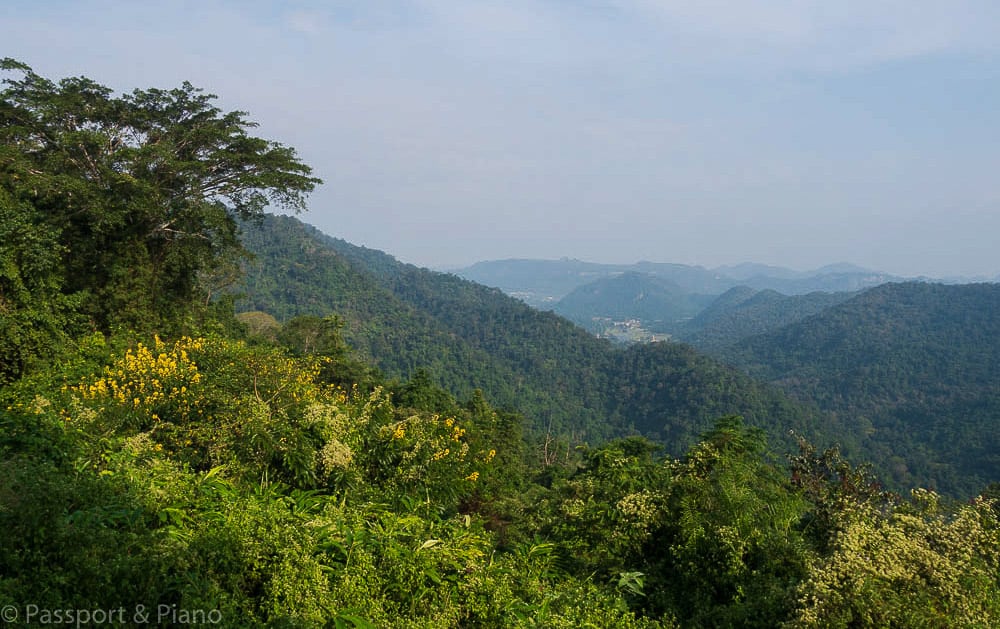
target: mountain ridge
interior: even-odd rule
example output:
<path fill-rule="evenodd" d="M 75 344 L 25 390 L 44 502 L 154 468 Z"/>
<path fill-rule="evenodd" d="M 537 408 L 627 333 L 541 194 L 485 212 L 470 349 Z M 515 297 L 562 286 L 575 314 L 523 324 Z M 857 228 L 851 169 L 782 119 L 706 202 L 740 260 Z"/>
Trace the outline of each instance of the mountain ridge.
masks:
<path fill-rule="evenodd" d="M 745 285 L 758 289 L 772 289 L 787 294 L 805 294 L 816 291 L 835 292 L 854 291 L 903 278 L 845 263 L 835 263 L 816 270 L 803 272 L 753 263 L 712 268 L 674 263 L 641 261 L 628 264 L 602 264 L 571 259 L 543 260 L 522 258 L 479 262 L 467 267 L 453 269 L 451 273 L 487 286 L 497 287 L 537 308 L 549 309 L 561 299 L 583 285 L 632 271 L 651 274 L 676 283 L 690 293 L 719 295 L 736 286 Z M 725 270 L 733 271 L 735 276 L 726 275 Z"/>
<path fill-rule="evenodd" d="M 881 461 L 896 486 L 923 485 L 972 496 L 1000 473 L 1000 371 L 1000 285 L 991 283 L 952 285 L 910 282 L 886 284 L 864 291 L 850 299 L 784 327 L 742 340 L 723 354 L 727 360 L 752 375 L 777 385 L 797 399 L 808 399 L 827 412 L 856 421 L 859 450 L 870 460 Z"/>
<path fill-rule="evenodd" d="M 338 314 L 345 322 L 344 337 L 390 377 L 409 378 L 417 367 L 427 367 L 437 382 L 461 398 L 481 387 L 492 403 L 524 410 L 536 431 L 554 430 L 592 440 L 637 433 L 664 438 L 667 449 L 680 451 L 692 443 L 719 415 L 740 414 L 787 443 L 787 425 L 797 424 L 810 433 L 806 412 L 769 387 L 762 387 L 741 373 L 679 344 L 658 344 L 622 351 L 553 313 L 539 311 L 499 291 L 455 276 L 400 263 L 389 255 L 329 237 L 291 217 L 268 217 L 260 228 L 244 226 L 244 242 L 259 260 L 248 272 L 239 309 L 268 311 L 281 320 L 302 314 Z M 636 382 L 646 383 L 649 390 L 640 390 Z"/>

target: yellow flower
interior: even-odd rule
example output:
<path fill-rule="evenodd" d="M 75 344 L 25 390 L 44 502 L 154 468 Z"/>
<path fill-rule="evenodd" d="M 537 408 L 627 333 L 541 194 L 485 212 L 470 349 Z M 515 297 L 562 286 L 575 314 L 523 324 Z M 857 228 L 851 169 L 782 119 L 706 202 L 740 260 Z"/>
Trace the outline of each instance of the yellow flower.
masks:
<path fill-rule="evenodd" d="M 437 452 L 432 456 L 432 460 L 435 461 L 439 460 L 445 457 L 450 453 L 450 449 L 446 448 L 446 449 Z"/>

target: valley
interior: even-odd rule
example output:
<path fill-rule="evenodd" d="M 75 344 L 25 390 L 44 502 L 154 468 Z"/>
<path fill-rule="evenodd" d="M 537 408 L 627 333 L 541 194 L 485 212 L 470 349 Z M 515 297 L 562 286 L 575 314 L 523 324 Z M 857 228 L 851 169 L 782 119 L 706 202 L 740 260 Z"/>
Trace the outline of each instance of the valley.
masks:
<path fill-rule="evenodd" d="M 803 291 L 785 295 L 774 289 L 734 285 L 738 280 L 691 266 L 642 263 L 643 273 L 566 260 L 534 264 L 527 261 L 478 267 L 505 271 L 507 290 L 523 292 L 558 289 L 567 292 L 551 312 L 459 277 L 399 263 L 389 255 L 340 241 L 288 217 L 268 217 L 262 229 L 247 229 L 243 240 L 259 261 L 249 268 L 240 309 L 267 311 L 282 320 L 299 315 L 336 313 L 345 320 L 344 335 L 348 343 L 390 377 L 406 379 L 423 366 L 438 385 L 461 397 L 480 387 L 492 403 L 524 413 L 531 432 L 555 434 L 572 442 L 590 442 L 637 433 L 661 442 L 670 453 L 684 451 L 716 416 L 734 412 L 766 430 L 774 441 L 792 447 L 789 430 L 825 445 L 839 445 L 850 457 L 871 462 L 890 487 L 928 486 L 949 494 L 972 495 L 1000 474 L 988 427 L 1000 420 L 998 333 L 997 284 L 887 283 L 859 289 L 884 275 L 838 265 L 806 278 L 771 269 L 771 280 L 757 267 L 742 268 L 758 287 L 793 281 Z M 812 289 L 831 285 L 855 290 L 829 293 Z"/>

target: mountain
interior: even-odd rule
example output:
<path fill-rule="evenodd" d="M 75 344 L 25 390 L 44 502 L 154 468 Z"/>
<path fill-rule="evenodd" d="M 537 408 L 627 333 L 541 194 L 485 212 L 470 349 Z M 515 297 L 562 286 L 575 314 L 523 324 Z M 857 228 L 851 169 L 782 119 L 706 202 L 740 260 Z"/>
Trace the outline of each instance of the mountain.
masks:
<path fill-rule="evenodd" d="M 852 263 L 844 262 L 839 262 L 826 265 L 804 275 L 819 275 L 842 274 L 880 274 L 880 272 L 867 268 L 856 265 Z"/>
<path fill-rule="evenodd" d="M 631 264 L 600 264 L 564 258 L 560 260 L 519 259 L 478 262 L 471 266 L 453 271 L 459 276 L 481 284 L 499 288 L 509 295 L 516 297 L 537 308 L 549 309 L 574 290 L 589 283 L 632 272 L 651 275 L 675 284 L 687 292 L 706 295 L 719 295 L 732 288 L 743 285 L 760 290 L 769 289 L 788 295 L 816 292 L 851 292 L 893 281 L 901 281 L 899 277 L 846 263 L 835 263 L 812 271 L 802 272 L 780 267 L 751 263 L 707 269 L 699 266 L 644 261 Z"/>
<path fill-rule="evenodd" d="M 747 278 L 741 283 L 759 290 L 770 289 L 786 295 L 796 295 L 814 292 L 853 292 L 891 282 L 900 282 L 902 278 L 878 272 L 853 270 L 847 271 L 821 272 L 822 270 L 808 276 L 797 278 L 783 278 L 759 275 Z M 837 264 L 834 268 L 840 268 Z"/>
<path fill-rule="evenodd" d="M 716 297 L 689 293 L 675 282 L 650 274 L 630 271 L 619 275 L 602 279 L 577 288 L 555 304 L 554 311 L 588 329 L 599 332 L 611 321 L 641 320 L 648 329 L 655 332 L 674 332 Z"/>
<path fill-rule="evenodd" d="M 258 227 L 244 226 L 244 244 L 256 255 L 256 263 L 249 268 L 239 309 L 265 311 L 283 321 L 300 314 L 339 315 L 345 323 L 343 334 L 349 343 L 390 377 L 407 379 L 423 366 L 437 383 L 464 399 L 479 387 L 493 404 L 524 411 L 532 429 L 588 440 L 638 433 L 662 440 L 670 451 L 682 452 L 719 416 L 734 413 L 745 416 L 749 423 L 764 427 L 779 440 L 786 440 L 789 425 L 811 433 L 811 415 L 774 390 L 683 345 L 661 343 L 620 350 L 551 312 L 540 312 L 501 292 L 458 277 L 399 263 L 389 255 L 332 238 L 293 218 L 270 216 Z"/>
<path fill-rule="evenodd" d="M 747 262 L 734 265 L 726 265 L 717 267 L 712 270 L 719 274 L 740 281 L 753 277 L 758 276 L 772 277 L 782 279 L 794 279 L 804 277 L 805 273 L 783 267 Z"/>
<path fill-rule="evenodd" d="M 661 263 L 641 261 L 632 265 L 628 265 L 628 269 L 643 273 L 647 273 L 671 282 L 688 292 L 704 294 L 719 294 L 734 285 L 732 278 L 726 277 L 702 267 L 672 263 Z"/>
<path fill-rule="evenodd" d="M 718 353 L 728 346 L 748 337 L 772 331 L 815 314 L 849 299 L 854 293 L 833 293 L 815 292 L 802 295 L 785 295 L 769 289 L 758 290 L 743 286 L 731 289 L 717 298 L 691 320 L 677 334 L 678 338 L 710 353 Z"/>
<path fill-rule="evenodd" d="M 868 459 L 877 462 L 897 486 L 927 486 L 955 494 L 973 495 L 1000 474 L 1000 284 L 947 285 L 922 283 L 897 283 L 879 286 L 781 329 L 743 340 L 726 352 L 729 359 L 751 374 L 775 384 L 797 399 L 813 401 L 823 410 L 857 425 L 855 447 Z"/>
<path fill-rule="evenodd" d="M 727 267 L 741 276 L 753 273 L 740 284 L 718 272 L 684 265 L 640 262 L 622 267 L 629 270 L 614 272 L 612 267 L 589 267 L 589 273 L 605 275 L 575 288 L 559 300 L 548 299 L 545 309 L 551 309 L 596 334 L 632 342 L 659 338 L 657 334 L 673 335 L 710 352 L 750 335 L 759 334 L 798 320 L 844 300 L 853 292 L 888 281 L 893 278 L 843 263 L 829 266 L 810 274 L 753 264 Z M 528 293 L 507 288 L 505 292 L 517 297 Z M 774 274 L 768 276 L 758 275 L 762 270 Z M 509 285 L 515 278 L 509 275 L 505 280 Z M 572 276 L 581 281 L 584 277 L 578 273 Z M 488 268 L 499 269 L 506 265 L 496 265 Z"/>
<path fill-rule="evenodd" d="M 607 265 L 564 258 L 559 260 L 514 259 L 478 262 L 469 267 L 456 270 L 455 275 L 487 286 L 496 287 L 536 308 L 551 309 L 554 303 L 580 286 L 595 280 L 623 272 L 619 265 Z"/>
<path fill-rule="evenodd" d="M 640 262 L 632 264 L 600 264 L 564 258 L 559 260 L 540 260 L 518 259 L 479 262 L 469 267 L 456 270 L 455 274 L 466 279 L 485 285 L 499 288 L 509 295 L 516 297 L 535 307 L 549 309 L 557 302 L 578 288 L 587 284 L 627 273 L 640 273 L 650 275 L 675 284 L 685 291 L 709 294 L 719 294 L 732 286 L 734 281 L 702 267 L 670 263 Z"/>

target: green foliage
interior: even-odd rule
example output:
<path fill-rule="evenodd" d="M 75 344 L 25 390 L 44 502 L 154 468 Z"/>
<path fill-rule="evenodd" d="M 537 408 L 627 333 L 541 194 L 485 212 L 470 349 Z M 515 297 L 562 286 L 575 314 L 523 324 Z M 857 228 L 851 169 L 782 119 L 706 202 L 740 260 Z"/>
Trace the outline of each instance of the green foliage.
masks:
<path fill-rule="evenodd" d="M 395 398 L 399 404 L 405 407 L 428 409 L 443 413 L 453 412 L 457 409 L 456 400 L 446 391 L 434 384 L 428 371 L 423 368 L 418 368 L 407 382 L 398 387 L 395 393 Z"/>
<path fill-rule="evenodd" d="M 492 480 L 503 446 L 490 438 L 516 439 L 508 421 L 476 395 L 451 418 L 416 408 L 396 408 L 382 389 L 344 391 L 322 383 L 317 357 L 292 357 L 278 348 L 218 338 L 181 338 L 168 342 L 156 337 L 150 342 L 88 340 L 78 361 L 67 362 L 64 371 L 4 388 L 0 471 L 8 481 L 0 489 L 0 524 L 7 533 L 0 543 L 0 601 L 62 608 L 136 604 L 219 611 L 226 626 L 281 624 L 312 626 L 335 622 L 365 626 L 536 626 L 575 626 L 585 620 L 627 626 L 656 626 L 635 617 L 615 590 L 554 569 L 534 550 L 521 560 L 500 556 L 486 519 L 458 509 L 482 499 L 484 484 L 492 496 L 504 491 L 506 480 Z"/>
<path fill-rule="evenodd" d="M 836 447 L 818 453 L 816 447 L 804 439 L 799 438 L 800 454 L 790 457 L 790 466 L 792 485 L 800 489 L 812 507 L 803 520 L 803 531 L 822 552 L 827 552 L 837 531 L 842 514 L 860 509 L 886 510 L 892 507 L 897 500 L 896 496 L 884 490 L 868 464 L 856 467 L 844 458 Z"/>
<path fill-rule="evenodd" d="M 798 427 L 802 413 L 781 395 L 683 346 L 662 343 L 621 351 L 552 314 L 539 312 L 499 292 L 452 276 L 404 265 L 384 253 L 353 246 L 322 234 L 290 217 L 267 217 L 260 228 L 247 227 L 243 236 L 246 247 L 255 254 L 257 265 L 249 267 L 240 308 L 268 312 L 281 321 L 302 315 L 325 316 L 334 311 L 344 324 L 342 334 L 346 342 L 390 377 L 425 384 L 433 384 L 464 400 L 479 388 L 491 404 L 523 413 L 526 433 L 540 440 L 546 434 L 573 445 L 640 433 L 663 442 L 673 454 L 681 454 L 720 414 L 739 413 L 755 424 L 768 426 L 779 440 L 790 425 Z"/>
<path fill-rule="evenodd" d="M 258 311 L 244 312 L 236 315 L 237 321 L 245 327 L 247 332 L 250 337 L 260 337 L 273 342 L 276 338 L 276 332 L 282 328 L 281 324 L 270 314 Z"/>
<path fill-rule="evenodd" d="M 380 374 L 363 362 L 357 359 L 344 340 L 341 333 L 344 323 L 339 317 L 333 316 L 320 317 L 309 315 L 302 315 L 293 318 L 283 325 L 278 324 L 273 330 L 274 340 L 290 350 L 294 356 L 314 356 L 322 358 L 320 365 L 320 378 L 325 382 L 345 389 L 357 385 L 369 391 L 382 382 Z M 265 313 L 257 313 L 259 317 L 271 317 Z M 263 335 L 268 338 L 273 332 L 268 332 Z M 240 317 L 245 318 L 249 313 L 243 313 Z"/>
<path fill-rule="evenodd" d="M 771 461 L 761 432 L 732 417 L 721 419 L 683 459 L 662 458 L 652 442 L 633 437 L 582 450 L 560 463 L 571 467 L 543 487 L 526 478 L 516 418 L 492 409 L 478 393 L 447 416 L 411 405 L 396 406 L 384 388 L 341 390 L 322 382 L 320 357 L 291 355 L 281 348 L 221 338 L 135 339 L 88 337 L 61 370 L 24 378 L 2 390 L 0 492 L 0 602 L 65 608 L 123 604 L 218 610 L 228 627 L 270 624 L 366 626 L 741 626 L 891 624 L 992 623 L 997 614 L 1000 531 L 991 503 L 979 502 L 950 511 L 928 492 L 906 505 L 895 507 L 832 450 L 819 454 L 805 446 L 789 476 Z"/>
<path fill-rule="evenodd" d="M 35 362 L 54 353 L 70 339 L 73 331 L 82 331 L 81 319 L 73 313 L 80 301 L 80 295 L 65 295 L 61 292 L 63 281 L 61 259 L 65 252 L 65 245 L 60 244 L 57 232 L 48 226 L 34 224 L 30 219 L 32 212 L 27 204 L 17 202 L 7 190 L 0 186 L 0 290 L 0 384 L 19 377 Z"/>
<path fill-rule="evenodd" d="M 224 112 L 213 104 L 214 98 L 186 83 L 172 90 L 147 89 L 116 97 L 110 89 L 84 77 L 54 81 L 41 77 L 23 64 L 7 59 L 0 66 L 8 75 L 0 99 L 0 205 L 17 207 L 23 220 L 51 240 L 58 241 L 59 273 L 44 276 L 58 278 L 62 294 L 85 296 L 80 307 L 104 331 L 118 325 L 144 330 L 184 322 L 191 308 L 204 301 L 198 277 L 212 272 L 240 250 L 234 218 L 259 218 L 268 202 L 299 211 L 304 208 L 304 197 L 318 182 L 289 148 L 247 134 L 256 125 L 241 112 Z"/>
<path fill-rule="evenodd" d="M 842 513 L 831 554 L 813 566 L 807 579 L 800 588 L 800 608 L 789 627 L 907 626 L 994 627 L 1000 620 L 1000 592 L 998 588 L 998 549 L 1000 542 L 1000 523 L 988 503 L 980 501 L 959 507 L 955 514 L 941 511 L 938 495 L 926 490 L 914 490 L 912 501 L 888 512 L 874 510 L 868 505 Z"/>
<path fill-rule="evenodd" d="M 791 487 L 785 475 L 765 458 L 765 443 L 761 431 L 745 427 L 739 417 L 720 418 L 714 429 L 681 460 L 673 465 L 673 477 L 662 526 L 646 551 L 656 559 L 647 571 L 650 586 L 656 590 L 649 603 L 653 609 L 671 609 L 686 626 L 773 627 L 786 617 L 794 605 L 793 588 L 805 574 L 811 555 L 796 528 L 808 505 Z"/>
<path fill-rule="evenodd" d="M 810 318 L 768 334 L 746 340 L 734 347 L 728 356 L 753 374 L 782 387 L 793 396 L 811 402 L 830 416 L 826 439 L 839 441 L 848 456 L 874 462 L 880 475 L 896 491 L 918 484 L 955 497 L 969 497 L 1000 476 L 1000 438 L 995 428 L 1000 411 L 1000 289 L 997 284 L 946 285 L 906 283 L 881 285 Z M 816 441 L 817 434 L 806 435 Z"/>
<path fill-rule="evenodd" d="M 595 574 L 603 581 L 610 582 L 621 574 L 645 567 L 644 549 L 661 523 L 669 484 L 669 470 L 652 456 L 658 447 L 641 438 L 631 438 L 610 443 L 600 448 L 585 451 L 576 472 L 568 478 L 554 482 L 548 495 L 533 510 L 534 526 L 557 542 L 562 564 L 575 573 Z"/>

